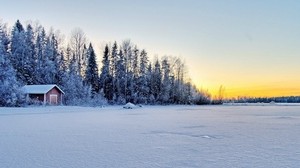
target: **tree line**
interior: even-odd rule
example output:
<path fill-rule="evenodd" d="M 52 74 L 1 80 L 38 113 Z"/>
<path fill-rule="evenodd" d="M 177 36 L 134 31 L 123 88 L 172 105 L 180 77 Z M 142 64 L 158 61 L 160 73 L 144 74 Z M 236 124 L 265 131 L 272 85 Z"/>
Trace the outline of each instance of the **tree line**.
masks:
<path fill-rule="evenodd" d="M 280 97 L 238 97 L 234 99 L 228 99 L 224 101 L 227 103 L 273 103 L 271 102 L 278 103 L 300 103 L 300 96 L 282 96 Z"/>
<path fill-rule="evenodd" d="M 138 47 L 129 40 L 125 40 L 119 43 L 106 44 L 103 50 L 101 68 L 97 62 L 97 57 L 92 43 L 88 43 L 86 36 L 82 30 L 78 28 L 72 31 L 71 36 L 67 45 L 64 44 L 63 36 L 57 31 L 51 30 L 47 33 L 44 27 L 37 23 L 34 27 L 30 24 L 23 26 L 18 19 L 12 28 L 8 28 L 6 23 L 0 23 L 0 77 L 1 81 L 0 90 L 0 106 L 19 106 L 25 103 L 24 95 L 20 89 L 23 85 L 44 84 L 55 84 L 62 88 L 65 92 L 64 101 L 65 105 L 100 105 L 105 103 L 114 104 L 123 104 L 129 102 L 140 104 L 205 104 L 210 102 L 210 93 L 197 89 L 192 83 L 188 76 L 186 67 L 184 63 L 179 57 L 167 56 L 160 58 L 156 57 L 154 61 L 150 61 L 147 51 Z"/>

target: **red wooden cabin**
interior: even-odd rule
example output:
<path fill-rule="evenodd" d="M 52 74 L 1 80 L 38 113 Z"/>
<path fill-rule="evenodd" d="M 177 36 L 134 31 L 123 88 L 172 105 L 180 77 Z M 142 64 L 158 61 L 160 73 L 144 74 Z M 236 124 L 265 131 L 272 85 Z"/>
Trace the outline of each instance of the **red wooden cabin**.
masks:
<path fill-rule="evenodd" d="M 55 105 L 62 104 L 63 102 L 63 97 L 64 93 L 58 86 L 53 84 L 54 85 L 25 85 L 23 88 L 23 90 L 27 97 L 28 98 L 35 100 L 37 100 L 43 102 L 43 104 L 48 104 Z"/>

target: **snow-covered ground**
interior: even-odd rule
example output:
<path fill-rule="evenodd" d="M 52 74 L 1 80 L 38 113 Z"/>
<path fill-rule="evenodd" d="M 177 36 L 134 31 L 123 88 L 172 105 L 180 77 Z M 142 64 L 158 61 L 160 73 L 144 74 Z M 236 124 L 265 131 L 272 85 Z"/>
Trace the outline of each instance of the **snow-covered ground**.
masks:
<path fill-rule="evenodd" d="M 296 168 L 300 167 L 300 106 L 279 106 L 275 105 L 263 106 L 234 106 L 226 105 L 224 106 L 146 106 L 142 108 L 124 109 L 120 106 L 100 108 L 78 107 L 39 107 L 17 108 L 0 108 L 0 167 L 27 168 L 49 167 L 71 168 L 96 167 L 119 168 L 156 168 L 160 167 L 167 168 L 183 167 L 208 168 L 231 168 L 235 167 L 256 168 Z"/>

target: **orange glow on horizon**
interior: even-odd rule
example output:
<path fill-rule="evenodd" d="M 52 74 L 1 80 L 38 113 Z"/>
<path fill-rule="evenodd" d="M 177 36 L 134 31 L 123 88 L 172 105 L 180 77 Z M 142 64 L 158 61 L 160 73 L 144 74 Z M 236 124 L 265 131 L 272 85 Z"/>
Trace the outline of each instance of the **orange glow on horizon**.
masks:
<path fill-rule="evenodd" d="M 237 62 L 236 66 L 231 66 L 221 67 L 221 65 L 216 68 L 210 68 L 207 64 L 207 68 L 205 65 L 199 66 L 203 69 L 199 69 L 198 67 L 192 67 L 191 73 L 193 81 L 197 86 L 199 88 L 203 90 L 208 90 L 209 93 L 211 93 L 212 97 L 218 95 L 219 88 L 221 85 L 225 88 L 224 97 L 228 98 L 247 97 L 270 97 L 293 96 L 300 96 L 300 79 L 298 75 L 300 72 L 298 65 L 295 65 L 295 60 L 287 62 L 280 67 L 271 64 L 267 65 L 262 65 L 262 67 L 257 69 L 249 67 L 246 65 L 238 64 Z M 277 68 L 271 70 L 269 66 L 273 66 Z"/>
<path fill-rule="evenodd" d="M 234 88 L 226 87 L 225 85 L 225 92 L 224 97 L 228 98 L 247 97 L 272 97 L 291 96 L 300 96 L 300 88 L 292 87 L 266 87 L 268 86 L 260 87 L 250 87 L 252 86 L 241 88 Z M 210 88 L 206 89 L 211 93 L 212 96 L 218 95 L 219 87 L 215 88 Z"/>

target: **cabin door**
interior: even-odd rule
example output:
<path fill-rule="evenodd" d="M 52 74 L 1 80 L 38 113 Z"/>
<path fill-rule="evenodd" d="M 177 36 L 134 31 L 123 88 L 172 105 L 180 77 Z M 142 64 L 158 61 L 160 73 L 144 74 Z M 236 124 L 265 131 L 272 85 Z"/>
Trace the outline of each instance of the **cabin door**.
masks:
<path fill-rule="evenodd" d="M 57 104 L 57 95 L 53 94 L 50 94 L 50 104 Z"/>

